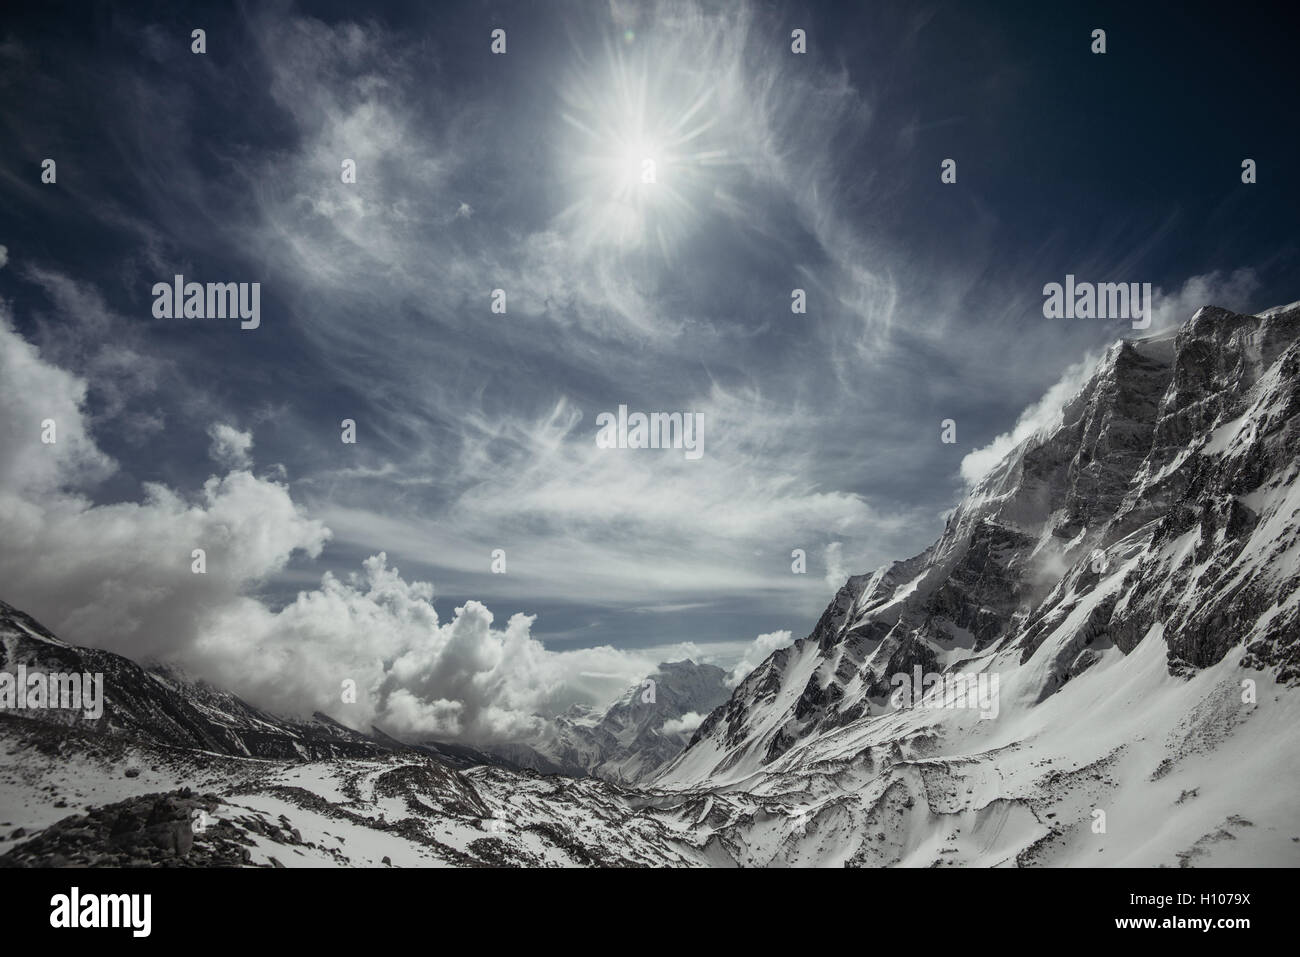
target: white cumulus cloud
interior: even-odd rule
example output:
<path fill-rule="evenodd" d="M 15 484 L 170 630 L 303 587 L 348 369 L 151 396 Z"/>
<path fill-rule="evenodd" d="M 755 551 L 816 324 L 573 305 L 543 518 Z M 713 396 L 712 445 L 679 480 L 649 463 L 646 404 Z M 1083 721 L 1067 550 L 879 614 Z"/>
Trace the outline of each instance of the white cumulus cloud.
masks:
<path fill-rule="evenodd" d="M 250 450 L 253 444 L 252 432 L 243 432 L 223 423 L 214 423 L 207 432 L 212 442 L 209 449 L 210 457 L 218 464 L 229 469 L 247 469 L 251 464 Z"/>
<path fill-rule="evenodd" d="M 726 682 L 729 687 L 735 687 L 759 665 L 774 652 L 793 643 L 792 634 L 788 629 L 758 635 L 745 649 L 741 659 L 734 667 Z"/>
<path fill-rule="evenodd" d="M 486 741 L 527 738 L 540 730 L 545 717 L 577 703 L 601 704 L 654 670 L 665 649 L 620 650 L 604 646 L 552 652 L 531 634 L 533 617 L 517 613 L 500 626 L 483 602 L 468 600 L 445 618 L 434 608 L 432 584 L 404 579 L 381 552 L 364 561 L 360 570 L 342 578 L 326 571 L 318 585 L 277 610 L 253 595 L 258 586 L 285 569 L 294 554 L 318 557 L 332 533 L 294 501 L 287 486 L 246 471 L 252 435 L 219 423 L 210 429 L 213 457 L 230 469 L 191 492 L 145 482 L 138 500 L 96 504 L 90 496 L 96 483 L 114 472 L 117 464 L 96 445 L 84 409 L 87 382 L 53 364 L 14 330 L 6 312 L 0 312 L 0 488 L 0 576 L 5 598 L 74 643 L 105 648 L 141 661 L 171 661 L 274 712 L 300 715 L 319 710 L 362 730 L 375 723 L 399 735 Z M 43 420 L 55 422 L 54 443 L 41 443 Z M 205 573 L 194 573 L 194 549 L 205 551 Z M 343 700 L 346 681 L 356 682 L 356 702 Z"/>
<path fill-rule="evenodd" d="M 692 711 L 684 714 L 679 718 L 666 721 L 661 728 L 661 733 L 666 736 L 684 735 L 688 736 L 696 730 L 703 721 L 706 715 Z"/>

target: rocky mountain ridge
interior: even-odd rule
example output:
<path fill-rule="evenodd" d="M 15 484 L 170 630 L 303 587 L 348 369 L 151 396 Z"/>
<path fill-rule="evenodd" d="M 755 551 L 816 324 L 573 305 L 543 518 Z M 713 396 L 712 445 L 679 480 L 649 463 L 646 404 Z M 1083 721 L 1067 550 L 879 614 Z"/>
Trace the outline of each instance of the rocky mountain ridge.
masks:
<path fill-rule="evenodd" d="M 1274 673 L 1278 682 L 1293 686 L 1300 675 L 1300 303 L 1249 316 L 1203 307 L 1176 333 L 1117 343 L 1061 413 L 1059 424 L 1024 441 L 979 482 L 952 514 L 940 539 L 918 556 L 851 579 L 840 589 L 807 638 L 765 660 L 701 726 L 676 764 L 696 774 L 762 768 L 799 743 L 888 710 L 892 676 L 923 672 L 981 670 L 995 651 L 1023 666 L 1035 658 L 1042 669 L 1034 700 L 1043 701 L 1093 665 L 1107 647 L 1129 653 L 1156 627 L 1164 636 L 1171 673 L 1188 673 L 1216 664 L 1235 646 L 1245 646 L 1245 664 Z M 715 759 L 707 769 L 700 762 L 705 751 Z M 684 780 L 670 768 L 663 780 Z"/>

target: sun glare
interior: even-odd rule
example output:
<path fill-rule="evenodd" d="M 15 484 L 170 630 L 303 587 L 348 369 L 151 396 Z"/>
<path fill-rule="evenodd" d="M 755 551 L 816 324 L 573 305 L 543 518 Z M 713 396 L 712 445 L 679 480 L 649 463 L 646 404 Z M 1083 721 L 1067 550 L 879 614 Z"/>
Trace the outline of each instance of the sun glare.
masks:
<path fill-rule="evenodd" d="M 674 62 L 674 57 L 657 50 L 651 71 L 649 49 L 628 50 L 611 44 L 599 64 L 584 64 L 563 90 L 564 120 L 572 135 L 565 138 L 564 167 L 571 171 L 571 201 L 565 212 L 578 236 L 593 244 L 613 245 L 624 249 L 653 248 L 670 259 L 678 242 L 694 227 L 711 192 L 709 168 L 725 160 L 725 150 L 709 147 L 716 134 L 709 109 L 710 86 L 693 64 Z"/>

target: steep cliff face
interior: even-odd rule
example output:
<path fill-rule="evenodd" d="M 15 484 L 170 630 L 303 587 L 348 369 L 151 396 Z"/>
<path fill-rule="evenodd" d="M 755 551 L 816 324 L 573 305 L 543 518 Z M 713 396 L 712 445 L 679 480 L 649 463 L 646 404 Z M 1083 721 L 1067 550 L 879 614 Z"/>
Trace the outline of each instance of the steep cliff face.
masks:
<path fill-rule="evenodd" d="M 891 713 L 891 678 L 901 673 L 1025 668 L 1034 678 L 1025 691 L 1035 703 L 1044 701 L 1114 648 L 1125 655 L 1158 629 L 1171 673 L 1187 675 L 1216 664 L 1235 646 L 1244 646 L 1243 666 L 1265 671 L 1288 687 L 1300 677 L 1300 303 L 1249 316 L 1203 307 L 1176 334 L 1114 344 L 1081 390 L 1064 406 L 1058 424 L 1024 441 L 975 486 L 952 514 L 940 539 L 922 554 L 846 582 L 807 638 L 765 660 L 700 727 L 686 751 L 662 776 L 668 783 L 717 774 L 729 777 L 765 767 L 796 745 L 870 716 Z"/>

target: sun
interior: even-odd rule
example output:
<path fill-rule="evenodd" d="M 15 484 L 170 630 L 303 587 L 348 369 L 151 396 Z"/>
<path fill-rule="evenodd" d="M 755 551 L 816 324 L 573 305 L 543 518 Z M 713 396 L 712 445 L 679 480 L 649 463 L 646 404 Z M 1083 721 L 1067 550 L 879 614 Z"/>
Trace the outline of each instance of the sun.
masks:
<path fill-rule="evenodd" d="M 658 149 L 652 141 L 645 139 L 637 139 L 625 150 L 620 166 L 622 192 L 634 191 L 643 186 L 656 185 L 658 180 Z"/>
<path fill-rule="evenodd" d="M 710 171 L 728 158 L 726 150 L 719 145 L 711 109 L 712 88 L 697 64 L 674 62 L 672 54 L 646 44 L 630 50 L 610 42 L 601 61 L 574 73 L 562 91 L 563 113 L 567 134 L 562 140 L 562 167 L 569 171 L 570 204 L 562 213 L 585 242 L 627 250 L 647 249 L 671 259 L 681 240 L 695 228 L 711 194 Z"/>

